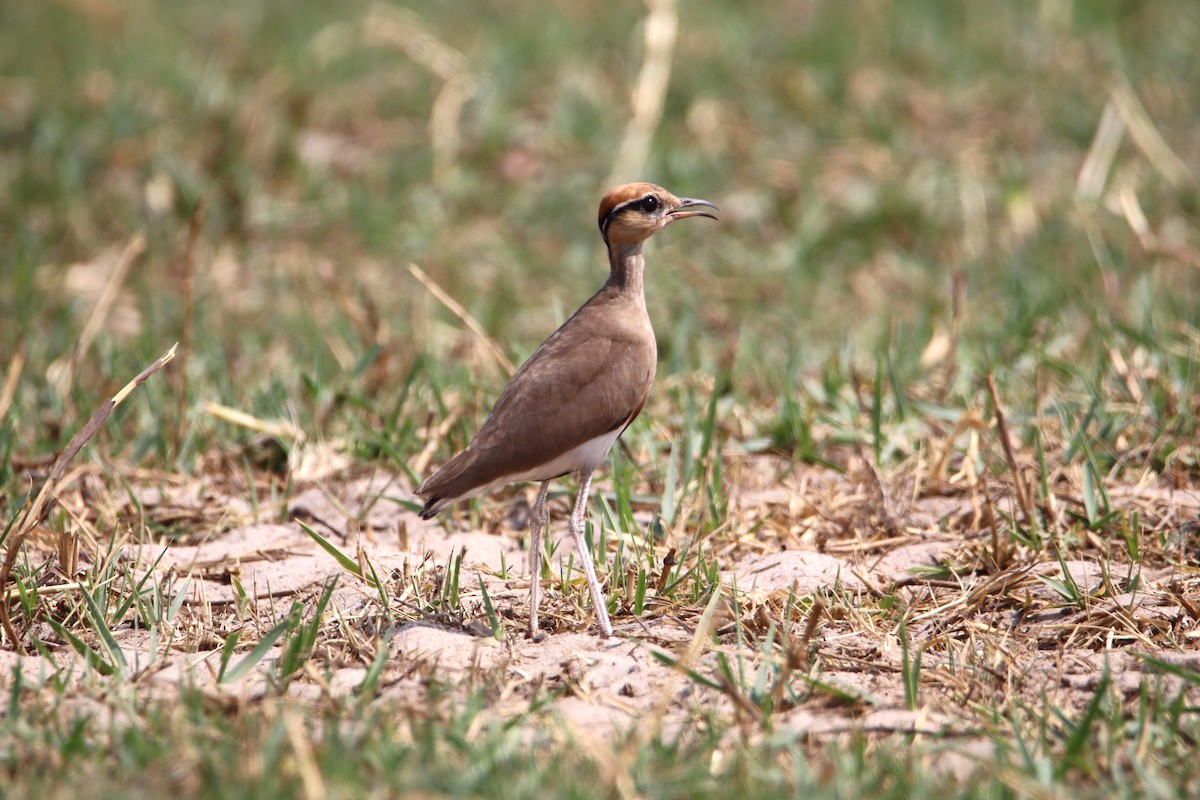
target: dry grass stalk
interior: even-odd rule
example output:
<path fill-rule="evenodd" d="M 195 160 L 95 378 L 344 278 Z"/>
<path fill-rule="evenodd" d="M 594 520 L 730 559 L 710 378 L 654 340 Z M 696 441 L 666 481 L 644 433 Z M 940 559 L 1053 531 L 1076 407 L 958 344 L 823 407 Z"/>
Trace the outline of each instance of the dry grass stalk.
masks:
<path fill-rule="evenodd" d="M 109 275 L 104 287 L 80 335 L 75 348 L 65 363 L 57 362 L 51 365 L 50 371 L 53 375 L 53 381 L 60 396 L 66 398 L 70 393 L 79 361 L 88 352 L 108 317 L 130 270 L 137 258 L 145 252 L 146 242 L 144 235 L 136 234 L 128 242 L 115 267 Z"/>
<path fill-rule="evenodd" d="M 398 47 L 410 58 L 443 80 L 448 81 L 466 69 L 468 60 L 462 53 L 439 39 L 425 24 L 418 15 L 409 10 L 378 4 L 368 12 L 364 24 L 364 30 L 371 39 Z"/>
<path fill-rule="evenodd" d="M 989 369 L 986 375 L 986 380 L 990 395 L 994 405 L 999 436 L 1006 460 L 1014 479 L 1014 487 L 1018 502 L 1028 524 L 1033 525 L 1035 521 L 1032 508 L 1032 503 L 1024 477 L 1017 463 L 1005 416 L 999 398 L 993 375 Z"/>
<path fill-rule="evenodd" d="M 4 420 L 15 396 L 16 389 L 25 363 L 25 355 L 20 349 L 13 354 L 6 371 L 4 383 L 0 391 L 0 423 Z"/>
<path fill-rule="evenodd" d="M 415 264 L 409 263 L 408 271 L 440 302 L 471 331 L 474 336 L 482 343 L 508 378 L 515 374 L 516 368 L 500 347 L 486 332 L 480 323 L 469 314 L 466 309 L 440 287 L 431 277 Z"/>
<path fill-rule="evenodd" d="M 283 717 L 285 731 L 294 756 L 293 763 L 301 779 L 303 797 L 307 800 L 316 800 L 327 797 L 327 790 L 314 754 L 313 748 L 309 737 L 298 714 L 287 712 Z"/>
<path fill-rule="evenodd" d="M 1200 251 L 1181 242 L 1164 243 L 1153 231 L 1132 186 L 1123 186 L 1117 193 L 1116 202 L 1123 217 L 1137 238 L 1140 246 L 1148 253 L 1155 254 L 1170 258 L 1195 268 L 1200 268 Z"/>
<path fill-rule="evenodd" d="M 929 477 L 933 480 L 941 482 L 947 480 L 947 474 L 950 457 L 954 448 L 954 443 L 963 432 L 970 430 L 973 434 L 985 428 L 986 424 L 977 409 L 973 408 L 962 413 L 956 421 L 954 429 L 942 442 L 940 447 L 931 447 L 931 454 L 935 456 L 929 471 Z"/>
<path fill-rule="evenodd" d="M 367 36 L 397 47 L 415 62 L 424 67 L 443 81 L 443 86 L 434 101 L 429 120 L 430 144 L 433 156 L 433 178 L 435 183 L 444 186 L 454 177 L 460 141 L 460 119 L 462 110 L 474 91 L 476 84 L 470 73 L 468 59 L 459 51 L 440 40 L 413 11 L 378 5 L 371 9 L 364 21 Z"/>
<path fill-rule="evenodd" d="M 85 583 L 77 581 L 70 581 L 59 584 L 52 584 L 38 587 L 38 593 L 42 596 L 48 596 L 70 592 L 75 592 L 85 587 Z M 20 594 L 16 587 L 10 587 L 3 590 L 0 594 L 0 603 L 6 604 L 18 598 Z"/>
<path fill-rule="evenodd" d="M 457 156 L 460 146 L 460 118 L 464 107 L 476 88 L 475 80 L 470 74 L 463 72 L 446 81 L 434 101 L 430 114 L 429 129 L 433 159 L 433 180 L 436 185 L 448 186 L 457 175 Z"/>
<path fill-rule="evenodd" d="M 430 437 L 422 451 L 414 461 L 412 465 L 413 472 L 419 475 L 424 474 L 433 456 L 440 441 L 460 418 L 461 414 L 460 408 L 454 408 L 437 428 L 434 435 Z"/>
<path fill-rule="evenodd" d="M 1113 99 L 1105 107 L 1088 152 L 1076 181 L 1076 195 L 1084 199 L 1093 202 L 1099 199 L 1102 194 L 1118 150 L 1124 136 L 1125 124 Z"/>
<path fill-rule="evenodd" d="M 248 413 L 213 402 L 209 401 L 202 404 L 201 409 L 204 413 L 231 424 L 261 433 L 278 440 L 288 440 L 296 442 L 303 442 L 305 438 L 304 431 L 289 422 L 282 420 L 273 421 L 260 419 Z"/>
<path fill-rule="evenodd" d="M 100 406 L 87 423 L 71 440 L 56 460 L 45 482 L 34 499 L 26 505 L 18 519 L 13 520 L 2 538 L 7 547 L 5 559 L 0 569 L 0 587 L 6 587 L 22 545 L 31 532 L 39 525 L 52 508 L 59 489 L 59 483 L 68 464 L 85 444 L 93 438 L 114 410 L 130 393 L 175 358 L 177 342 L 162 356 L 142 371 L 114 396 Z M 7 602 L 0 602 L 0 621 L 14 648 L 24 650 L 12 626 Z"/>
<path fill-rule="evenodd" d="M 662 560 L 662 568 L 656 581 L 655 590 L 655 595 L 661 595 L 665 588 L 672 569 L 677 563 L 675 556 L 678 549 L 672 546 Z"/>
<path fill-rule="evenodd" d="M 177 456 L 181 450 L 188 404 L 188 373 L 186 360 L 191 349 L 194 311 L 194 254 L 201 227 L 206 217 L 207 205 L 205 199 L 201 196 L 190 220 L 186 245 L 182 261 L 181 300 L 181 310 L 182 314 L 180 340 L 182 347 L 181 363 L 175 373 L 178 377 L 178 417 L 174 440 L 174 450 Z"/>
<path fill-rule="evenodd" d="M 897 515 L 895 499 L 884 477 L 874 462 L 864 451 L 861 445 L 858 449 L 860 457 L 865 465 L 870 476 L 878 498 L 878 505 L 877 510 L 880 522 L 884 530 L 893 539 L 903 532 L 904 528 L 903 520 Z"/>
<path fill-rule="evenodd" d="M 791 680 L 791 676 L 794 671 L 802 668 L 809 662 L 809 647 L 821 618 L 824 614 L 826 606 L 822 598 L 814 595 L 811 608 L 806 616 L 804 629 L 798 641 L 792 641 L 789 635 L 789 626 L 779 625 L 783 655 L 779 672 L 771 692 L 773 709 L 783 709 L 784 693 Z M 792 594 L 796 593 L 793 585 Z"/>
<path fill-rule="evenodd" d="M 645 23 L 645 57 L 633 94 L 633 115 L 627 127 L 608 180 L 608 186 L 636 177 L 644 170 L 651 139 L 660 121 L 666 92 L 669 83 L 678 25 L 676 0 L 647 0 L 650 11 Z"/>
<path fill-rule="evenodd" d="M 1122 77 L 1112 91 L 1112 101 L 1129 130 L 1131 138 L 1151 164 L 1176 188 L 1196 185 L 1196 179 L 1185 162 L 1173 151 L 1151 119 L 1128 80 Z"/>
<path fill-rule="evenodd" d="M 75 535 L 68 531 L 60 531 L 56 538 L 57 554 L 60 568 L 64 575 L 69 577 L 75 574 L 78 567 L 78 562 L 80 546 L 80 537 Z"/>
<path fill-rule="evenodd" d="M 359 291 L 355 297 L 346 291 L 348 282 L 345 275 L 329 259 L 320 259 L 317 264 L 317 275 L 322 289 L 335 303 L 339 312 L 348 321 L 364 350 L 368 349 L 381 339 L 380 321 L 378 308 L 370 294 Z"/>

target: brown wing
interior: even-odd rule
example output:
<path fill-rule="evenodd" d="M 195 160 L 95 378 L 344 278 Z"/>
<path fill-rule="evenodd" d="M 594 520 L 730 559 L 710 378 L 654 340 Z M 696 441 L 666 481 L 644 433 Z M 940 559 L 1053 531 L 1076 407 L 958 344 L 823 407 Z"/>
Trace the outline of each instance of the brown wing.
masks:
<path fill-rule="evenodd" d="M 588 303 L 547 340 L 516 373 L 495 404 L 488 418 L 469 446 L 418 487 L 417 494 L 432 497 L 425 509 L 431 509 L 441 498 L 455 498 L 508 475 L 530 471 L 581 444 L 627 424 L 641 410 L 653 381 L 656 357 L 654 339 L 644 315 L 632 315 L 631 325 L 613 324 L 623 316 L 599 312 L 598 304 Z"/>

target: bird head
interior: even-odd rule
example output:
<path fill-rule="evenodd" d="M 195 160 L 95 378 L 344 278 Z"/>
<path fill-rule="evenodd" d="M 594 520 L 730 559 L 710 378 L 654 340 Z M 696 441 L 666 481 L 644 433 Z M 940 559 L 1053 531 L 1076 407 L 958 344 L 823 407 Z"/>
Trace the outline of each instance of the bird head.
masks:
<path fill-rule="evenodd" d="M 627 246 L 643 242 L 663 227 L 678 219 L 699 216 L 717 219 L 712 213 L 696 209 L 703 207 L 719 210 L 713 203 L 703 200 L 677 197 L 662 187 L 648 183 L 630 183 L 610 189 L 602 198 L 599 209 L 599 225 L 602 236 L 608 246 Z"/>

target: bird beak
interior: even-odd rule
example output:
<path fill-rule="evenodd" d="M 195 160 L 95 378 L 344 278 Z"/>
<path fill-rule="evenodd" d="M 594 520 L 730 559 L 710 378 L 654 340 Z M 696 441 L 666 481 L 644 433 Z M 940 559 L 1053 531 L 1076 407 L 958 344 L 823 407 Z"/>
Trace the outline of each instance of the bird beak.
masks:
<path fill-rule="evenodd" d="M 711 202 L 699 199 L 687 198 L 679 198 L 681 204 L 667 212 L 667 217 L 669 221 L 691 217 L 705 217 L 716 220 L 719 218 L 706 211 L 694 210 L 697 207 L 707 207 L 716 210 L 720 210 L 717 206 Z"/>

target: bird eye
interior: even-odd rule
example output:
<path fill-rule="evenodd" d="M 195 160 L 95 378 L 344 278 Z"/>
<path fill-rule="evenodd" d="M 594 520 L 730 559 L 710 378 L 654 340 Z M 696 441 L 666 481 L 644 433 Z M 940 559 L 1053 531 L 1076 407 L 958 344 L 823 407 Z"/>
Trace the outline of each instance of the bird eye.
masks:
<path fill-rule="evenodd" d="M 659 203 L 657 198 L 653 195 L 647 195 L 639 204 L 642 211 L 646 213 L 652 213 L 656 211 Z"/>

